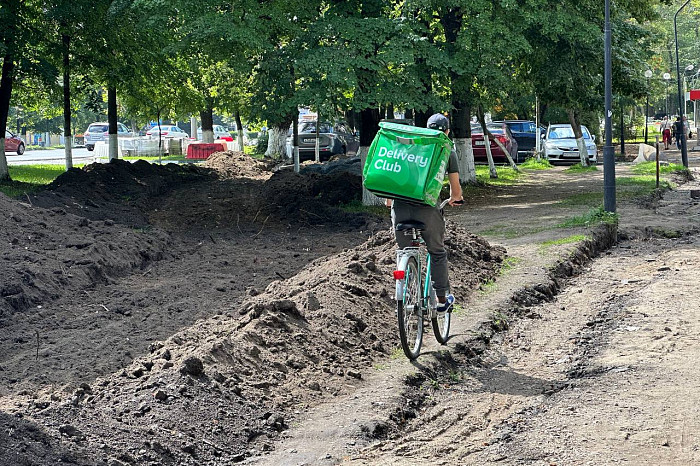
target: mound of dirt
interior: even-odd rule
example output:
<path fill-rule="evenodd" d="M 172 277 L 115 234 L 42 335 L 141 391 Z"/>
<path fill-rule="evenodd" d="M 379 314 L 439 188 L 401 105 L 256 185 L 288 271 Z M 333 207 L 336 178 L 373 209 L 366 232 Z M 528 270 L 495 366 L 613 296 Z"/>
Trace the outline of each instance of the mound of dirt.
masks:
<path fill-rule="evenodd" d="M 266 164 L 260 161 L 256 160 L 240 151 L 226 151 L 212 154 L 203 164 L 203 166 L 214 170 L 223 178 L 229 178 L 244 177 L 254 179 L 268 179 L 272 173 Z"/>
<path fill-rule="evenodd" d="M 148 234 L 116 224 L 112 220 L 94 221 L 68 213 L 62 206 L 46 209 L 12 200 L 0 192 L 0 211 L 3 217 L 0 223 L 0 236 L 5 239 L 0 248 L 2 259 L 0 263 L 0 329 L 4 326 L 2 322 L 14 312 L 24 311 L 56 298 L 68 290 L 93 288 L 98 284 L 142 268 L 152 261 L 161 259 L 169 243 L 169 236 L 163 232 L 153 231 Z"/>
<path fill-rule="evenodd" d="M 391 353 L 398 344 L 392 297 L 395 244 L 387 230 L 370 238 L 366 243 L 343 253 L 318 259 L 292 278 L 271 283 L 265 291 L 225 314 L 201 321 L 163 341 L 152 343 L 150 355 L 139 357 L 123 371 L 80 388 L 69 398 L 57 403 L 60 393 L 44 393 L 17 410 L 40 422 L 53 439 L 63 438 L 58 447 L 67 451 L 76 463 L 103 464 L 159 464 L 200 465 L 229 464 L 272 448 L 272 441 L 312 403 L 353 390 L 374 361 Z M 461 301 L 483 281 L 493 278 L 505 253 L 458 227 L 449 225 L 450 265 L 454 281 L 461 284 L 453 291 Z"/>
<path fill-rule="evenodd" d="M 32 204 L 47 208 L 59 207 L 69 212 L 94 220 L 108 220 L 135 227 L 143 227 L 148 225 L 147 208 L 150 199 L 170 192 L 186 183 L 211 180 L 216 176 L 213 171 L 188 164 L 181 165 L 175 164 L 155 165 L 142 160 L 132 163 L 116 159 L 107 164 L 94 163 L 81 169 L 72 169 L 58 177 L 43 191 L 32 197 Z"/>
<path fill-rule="evenodd" d="M 350 157 L 346 156 L 336 156 L 329 161 L 329 162 L 321 164 L 315 164 L 306 165 L 300 169 L 300 173 L 317 173 L 328 174 L 337 172 L 348 173 L 355 176 L 362 176 L 361 159 L 355 156 Z"/>

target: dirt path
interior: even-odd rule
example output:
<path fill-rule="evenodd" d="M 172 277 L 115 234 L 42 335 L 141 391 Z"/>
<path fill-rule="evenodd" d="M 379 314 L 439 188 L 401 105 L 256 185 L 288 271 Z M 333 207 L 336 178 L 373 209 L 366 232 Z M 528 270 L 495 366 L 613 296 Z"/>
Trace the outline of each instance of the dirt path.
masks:
<path fill-rule="evenodd" d="M 401 355 L 377 367 L 365 385 L 350 395 L 303 413 L 274 453 L 249 460 L 251 464 L 370 464 L 576 464 L 581 458 L 564 444 L 553 454 L 532 455 L 530 450 L 553 442 L 548 437 L 532 434 L 517 445 L 521 456 L 509 453 L 514 447 L 514 427 L 528 420 L 528 429 L 516 430 L 539 433 L 537 414 L 568 387 L 575 395 L 574 385 L 585 375 L 576 375 L 586 363 L 596 367 L 591 351 L 621 325 L 611 326 L 594 342 L 588 334 L 600 318 L 600 309 L 624 309 L 624 300 L 651 280 L 665 283 L 662 277 L 670 259 L 658 255 L 675 246 L 671 240 L 636 241 L 616 246 L 581 276 L 571 280 L 554 302 L 527 309 L 528 296 L 535 301 L 549 298 L 526 293 L 524 319 L 507 315 L 514 305 L 512 297 L 525 290 L 552 285 L 551 267 L 568 258 L 583 243 L 579 236 L 596 234 L 582 227 L 556 228 L 564 219 L 584 213 L 589 207 L 587 202 L 571 205 L 560 201 L 572 196 L 577 198 L 602 191 L 602 172 L 578 176 L 574 182 L 562 169 L 531 174 L 518 187 L 504 187 L 492 197 L 471 203 L 466 212 L 452 215 L 451 220 L 488 234 L 491 240 L 505 247 L 516 264 L 468 303 L 469 312 L 458 314 L 448 353 L 434 352 L 441 349 L 429 340 L 425 354 L 411 365 Z M 698 231 L 698 202 L 690 199 L 689 190 L 697 187 L 697 181 L 670 193 L 653 209 L 621 191 L 621 228 L 628 237 L 645 236 L 665 224 L 667 232 L 690 234 Z M 479 336 L 499 319 L 511 326 L 507 332 L 494 334 L 487 352 L 480 354 Z M 601 406 L 591 407 L 590 419 L 605 418 L 607 411 Z M 560 426 L 548 419 L 547 433 L 557 436 Z M 611 365 L 605 373 L 618 375 L 628 371 Z M 598 450 L 598 461 L 606 462 L 605 447 Z M 618 174 L 630 176 L 629 167 L 618 167 Z M 696 246 L 695 236 L 678 241 Z M 605 393 L 607 381 L 602 379 L 596 388 Z M 690 306 L 691 289 L 682 292 Z M 581 401 L 568 401 L 579 411 Z M 622 335 L 642 335 L 624 329 Z M 571 236 L 576 240 L 556 243 Z M 672 295 L 677 289 L 664 290 Z M 581 265 L 576 259 L 571 266 Z"/>

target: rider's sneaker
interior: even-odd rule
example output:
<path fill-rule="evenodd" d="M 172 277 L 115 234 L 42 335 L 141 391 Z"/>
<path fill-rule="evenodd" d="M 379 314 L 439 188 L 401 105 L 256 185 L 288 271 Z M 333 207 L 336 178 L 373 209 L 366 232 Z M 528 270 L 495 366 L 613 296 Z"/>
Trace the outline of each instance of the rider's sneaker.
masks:
<path fill-rule="evenodd" d="M 437 312 L 441 312 L 442 313 L 446 312 L 451 311 L 455 300 L 454 295 L 450 294 L 446 296 L 446 300 L 445 303 L 437 303 Z"/>

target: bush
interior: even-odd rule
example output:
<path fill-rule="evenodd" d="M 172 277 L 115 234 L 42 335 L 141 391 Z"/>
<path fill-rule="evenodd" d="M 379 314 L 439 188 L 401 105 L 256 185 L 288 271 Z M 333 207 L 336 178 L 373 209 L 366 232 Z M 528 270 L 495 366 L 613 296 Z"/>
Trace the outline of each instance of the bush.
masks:
<path fill-rule="evenodd" d="M 258 137 L 256 146 L 255 151 L 256 154 L 260 155 L 264 155 L 267 150 L 268 144 L 269 135 L 266 131 L 265 133 L 261 133 Z"/>

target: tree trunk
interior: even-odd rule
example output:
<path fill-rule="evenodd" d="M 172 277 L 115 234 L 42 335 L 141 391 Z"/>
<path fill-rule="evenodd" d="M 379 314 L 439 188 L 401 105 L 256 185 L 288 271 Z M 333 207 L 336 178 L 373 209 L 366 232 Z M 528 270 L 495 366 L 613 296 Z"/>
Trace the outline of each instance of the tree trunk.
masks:
<path fill-rule="evenodd" d="M 515 162 L 500 140 L 496 137 L 494 137 L 489 131 L 489 139 L 493 139 L 494 141 L 504 153 L 509 162 L 509 163 L 511 167 L 514 171 L 518 172 L 519 170 L 516 163 Z"/>
<path fill-rule="evenodd" d="M 207 143 L 214 143 L 213 122 L 213 109 L 211 105 L 207 102 L 207 108 L 203 111 L 200 112 L 200 116 L 202 129 L 202 142 Z"/>
<path fill-rule="evenodd" d="M 588 156 L 586 147 L 582 132 L 578 114 L 575 110 L 567 109 L 567 113 L 576 139 L 579 152 L 581 166 L 585 167 L 588 166 Z"/>
<path fill-rule="evenodd" d="M 117 108 L 116 87 L 115 85 L 108 85 L 108 120 L 109 128 L 108 132 L 109 154 L 109 160 L 117 159 L 119 158 L 118 143 Z"/>
<path fill-rule="evenodd" d="M 360 156 L 361 167 L 364 167 L 370 146 L 376 135 L 379 129 L 379 112 L 377 108 L 370 108 L 361 110 L 360 125 L 361 125 L 360 134 L 360 146 L 358 155 Z M 362 197 L 364 205 L 384 205 L 383 200 L 365 189 L 363 185 L 363 189 Z"/>
<path fill-rule="evenodd" d="M 470 108 L 458 101 L 453 103 L 455 107 L 452 116 L 452 133 L 455 143 L 455 147 L 457 154 L 460 179 L 460 183 L 465 184 L 476 184 L 476 179 L 475 166 L 471 141 Z"/>
<path fill-rule="evenodd" d="M 484 115 L 483 109 L 480 104 L 477 108 L 477 114 L 480 124 L 482 128 L 484 144 L 486 152 L 489 168 L 489 172 L 490 178 L 497 179 L 498 177 L 497 171 L 494 163 L 492 154 L 491 152 L 489 134 L 490 134 L 487 129 L 485 120 Z"/>
<path fill-rule="evenodd" d="M 63 50 L 63 79 L 64 115 L 65 165 L 67 170 L 73 168 L 72 153 L 72 143 L 71 118 L 71 101 L 70 78 L 70 36 L 62 34 Z"/>
<path fill-rule="evenodd" d="M 386 118 L 389 119 L 394 119 L 395 117 L 394 107 L 393 104 L 387 104 L 386 109 Z"/>
<path fill-rule="evenodd" d="M 236 110 L 235 113 L 235 117 L 237 132 L 237 139 L 240 152 L 245 152 L 244 147 L 244 132 L 240 115 L 240 111 Z"/>
<path fill-rule="evenodd" d="M 268 132 L 269 136 L 268 143 L 268 147 L 265 156 L 270 158 L 279 159 L 287 155 L 286 147 L 286 143 L 289 127 L 292 121 L 286 121 L 284 122 L 271 125 Z"/>
<path fill-rule="evenodd" d="M 163 154 L 163 143 L 161 129 L 161 110 L 162 109 L 158 108 L 156 116 L 158 118 L 156 118 L 158 129 L 158 152 L 159 162 Z"/>
<path fill-rule="evenodd" d="M 11 181 L 5 151 L 5 134 L 7 127 L 7 120 L 9 113 L 9 107 L 13 83 L 14 63 L 14 59 L 12 55 L 8 54 L 3 57 L 2 73 L 0 77 L 0 181 Z"/>

